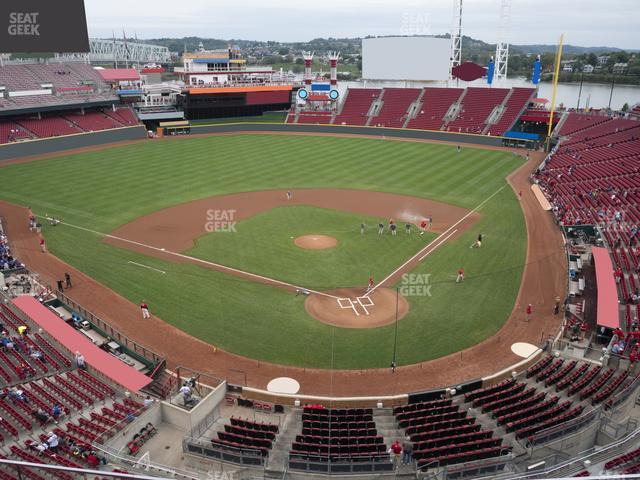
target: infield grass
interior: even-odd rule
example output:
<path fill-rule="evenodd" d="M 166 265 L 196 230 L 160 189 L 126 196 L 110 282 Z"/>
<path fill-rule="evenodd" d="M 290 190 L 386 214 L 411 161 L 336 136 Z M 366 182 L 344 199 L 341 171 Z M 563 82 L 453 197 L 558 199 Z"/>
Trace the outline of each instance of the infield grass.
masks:
<path fill-rule="evenodd" d="M 297 285 L 318 290 L 355 286 L 366 286 L 371 273 L 376 282 L 381 280 L 406 260 L 428 244 L 436 235 L 429 233 L 421 236 L 415 226 L 412 234 L 406 234 L 402 222 L 396 236 L 392 236 L 386 228 L 384 235 L 377 235 L 377 224 L 387 219 L 367 217 L 346 212 L 308 206 L 286 206 L 275 208 L 240 222 L 235 227 L 236 232 L 218 232 L 205 235 L 197 239 L 195 247 L 185 253 L 189 255 L 280 280 Z M 338 243 L 335 247 L 322 250 L 303 249 L 295 245 L 294 239 L 305 234 L 318 234 L 334 237 Z M 360 234 L 359 226 L 362 221 L 367 225 L 364 236 Z"/>
<path fill-rule="evenodd" d="M 382 191 L 427 198 L 472 209 L 505 185 L 505 177 L 523 162 L 511 153 L 463 147 L 459 154 L 454 146 L 372 139 L 269 135 L 240 135 L 152 141 L 0 168 L 0 199 L 32 207 L 35 213 L 59 216 L 66 222 L 106 233 L 138 217 L 175 204 L 214 195 L 267 189 L 350 188 Z M 107 245 L 99 235 L 61 225 L 43 230 L 50 251 L 137 304 L 144 297 L 159 317 L 188 332 L 223 349 L 262 360 L 312 367 L 357 368 L 388 367 L 393 351 L 394 325 L 370 330 L 339 329 L 318 322 L 305 313 L 302 297 L 195 265 L 171 263 Z M 503 189 L 481 209 L 482 218 L 458 240 L 447 242 L 415 269 L 417 273 L 430 274 L 431 296 L 408 297 L 411 310 L 398 324 L 398 360 L 401 365 L 435 358 L 469 347 L 492 335 L 501 327 L 513 308 L 525 260 L 526 233 L 520 205 L 509 186 Z M 339 276 L 329 264 L 317 273 L 319 284 Z M 455 271 L 463 265 L 468 278 L 460 286 L 454 283 Z M 260 258 L 248 242 L 236 254 Z M 481 249 L 468 248 L 480 231 L 486 237 Z M 130 260 L 169 272 L 165 275 L 132 265 Z M 292 275 L 301 275 L 293 257 L 286 270 Z M 350 277 L 360 279 L 359 266 L 354 262 Z M 371 246 L 370 253 L 384 256 L 386 250 Z M 273 268 L 273 258 L 262 262 L 264 269 Z M 194 254 L 201 254 L 208 246 L 197 244 Z M 330 229 L 340 216 L 332 212 Z M 380 258 L 385 268 L 393 262 Z M 218 245 L 231 253 L 231 245 Z M 344 219 L 350 226 L 353 219 Z"/>

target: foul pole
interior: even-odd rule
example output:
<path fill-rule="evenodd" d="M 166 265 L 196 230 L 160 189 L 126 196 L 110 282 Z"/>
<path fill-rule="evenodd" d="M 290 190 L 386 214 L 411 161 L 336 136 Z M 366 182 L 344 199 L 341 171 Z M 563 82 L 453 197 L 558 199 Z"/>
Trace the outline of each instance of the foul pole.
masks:
<path fill-rule="evenodd" d="M 549 151 L 550 142 L 551 134 L 553 127 L 553 122 L 557 89 L 558 80 L 561 61 L 563 45 L 563 40 L 564 34 L 561 34 L 558 45 L 556 54 L 555 63 L 553 84 L 553 88 L 551 105 L 547 138 L 547 146 L 546 150 Z"/>

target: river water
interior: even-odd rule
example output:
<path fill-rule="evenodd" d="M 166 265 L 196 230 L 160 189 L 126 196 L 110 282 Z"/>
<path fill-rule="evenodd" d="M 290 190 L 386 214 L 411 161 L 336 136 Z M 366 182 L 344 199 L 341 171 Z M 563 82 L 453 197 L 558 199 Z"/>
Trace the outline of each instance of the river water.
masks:
<path fill-rule="evenodd" d="M 352 82 L 346 81 L 338 82 L 338 90 L 343 95 L 348 87 L 415 87 L 420 88 L 425 86 L 438 87 L 448 86 L 453 87 L 461 87 L 472 86 L 487 87 L 486 80 L 479 79 L 473 82 L 459 82 L 456 86 L 456 81 L 446 82 L 413 82 L 391 81 L 372 81 Z M 611 84 L 601 84 L 583 83 L 580 101 L 580 108 L 588 107 L 593 108 L 608 108 L 611 92 Z M 640 102 L 640 86 L 615 85 L 611 99 L 611 108 L 618 110 L 627 102 L 630 107 Z M 580 87 L 579 83 L 558 84 L 556 99 L 556 107 L 562 104 L 567 108 L 576 108 Z M 524 78 L 511 78 L 494 84 L 493 87 L 524 87 L 533 85 Z M 552 83 L 540 83 L 538 97 L 552 100 Z"/>

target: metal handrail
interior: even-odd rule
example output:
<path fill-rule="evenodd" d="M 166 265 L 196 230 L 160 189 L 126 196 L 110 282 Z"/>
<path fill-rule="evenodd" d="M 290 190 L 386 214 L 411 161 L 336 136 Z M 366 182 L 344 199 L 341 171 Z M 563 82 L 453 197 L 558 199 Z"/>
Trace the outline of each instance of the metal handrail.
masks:
<path fill-rule="evenodd" d="M 87 469 L 42 463 L 34 463 L 23 461 L 19 461 L 0 458 L 0 465 L 14 466 L 19 472 L 21 468 L 39 469 L 54 472 L 60 472 L 75 473 L 85 475 L 91 475 L 97 478 L 104 477 L 109 477 L 126 479 L 145 480 L 158 480 L 158 477 L 108 471 Z M 196 477 L 189 477 L 195 480 L 200 480 Z"/>

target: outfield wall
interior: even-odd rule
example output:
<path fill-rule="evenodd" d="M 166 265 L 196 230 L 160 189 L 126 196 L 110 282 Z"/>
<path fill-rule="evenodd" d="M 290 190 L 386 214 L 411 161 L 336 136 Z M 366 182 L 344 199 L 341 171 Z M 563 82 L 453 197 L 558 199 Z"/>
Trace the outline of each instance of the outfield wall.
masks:
<path fill-rule="evenodd" d="M 404 138 L 450 142 L 464 144 L 472 144 L 484 146 L 502 146 L 502 137 L 497 137 L 439 131 L 391 128 L 350 126 L 346 125 L 328 125 L 261 123 L 231 123 L 225 124 L 198 126 L 191 126 L 191 132 L 195 134 L 245 132 L 276 132 L 299 133 L 319 133 L 339 135 L 345 134 L 350 135 L 383 136 L 390 138 Z"/>
<path fill-rule="evenodd" d="M 147 132 L 143 125 L 132 126 L 94 132 L 82 133 L 64 136 L 20 142 L 0 145 L 0 162 L 11 159 L 33 156 L 45 155 L 61 151 L 90 147 L 119 142 L 143 139 L 147 137 Z"/>
<path fill-rule="evenodd" d="M 220 134 L 261 132 L 311 134 L 355 135 L 440 141 L 469 145 L 491 146 L 498 147 L 502 146 L 502 137 L 495 137 L 447 132 L 373 127 L 364 127 L 336 125 L 285 124 L 277 123 L 230 123 L 201 126 L 192 126 L 190 131 L 194 134 Z M 92 147 L 125 141 L 140 140 L 147 138 L 147 133 L 144 126 L 140 125 L 96 132 L 85 133 L 0 145 L 0 162 L 12 159 L 50 154 L 63 151 Z"/>

